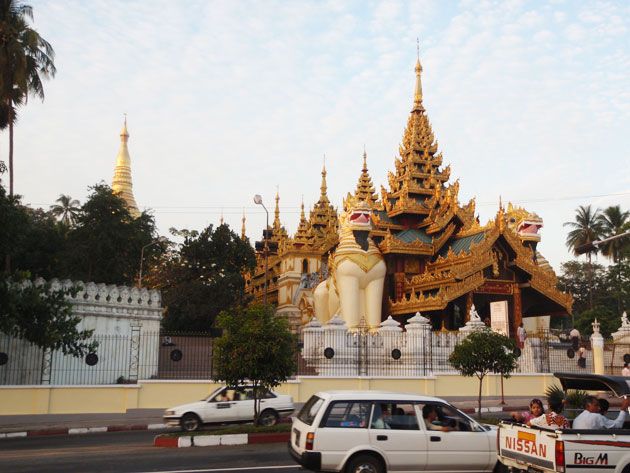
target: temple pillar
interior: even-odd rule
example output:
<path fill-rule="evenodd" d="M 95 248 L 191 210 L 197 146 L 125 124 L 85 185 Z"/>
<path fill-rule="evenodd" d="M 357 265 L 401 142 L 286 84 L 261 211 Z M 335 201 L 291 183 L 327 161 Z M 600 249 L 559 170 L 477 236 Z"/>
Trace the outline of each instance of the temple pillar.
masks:
<path fill-rule="evenodd" d="M 398 272 L 394 274 L 395 296 L 395 300 L 398 301 L 402 300 L 404 296 L 405 272 Z"/>
<path fill-rule="evenodd" d="M 467 323 L 470 321 L 470 311 L 473 304 L 473 293 L 471 290 L 467 295 L 466 301 L 465 312 L 465 318 L 464 322 Z"/>
<path fill-rule="evenodd" d="M 603 375 L 605 374 L 604 361 L 604 340 L 602 335 L 600 332 L 600 325 L 596 318 L 592 324 L 593 329 L 593 333 L 591 336 L 591 345 L 593 356 L 593 370 L 595 374 Z"/>
<path fill-rule="evenodd" d="M 513 286 L 513 326 L 512 328 L 514 336 L 516 336 L 518 327 L 519 327 L 522 321 L 522 305 L 521 290 L 517 282 Z"/>

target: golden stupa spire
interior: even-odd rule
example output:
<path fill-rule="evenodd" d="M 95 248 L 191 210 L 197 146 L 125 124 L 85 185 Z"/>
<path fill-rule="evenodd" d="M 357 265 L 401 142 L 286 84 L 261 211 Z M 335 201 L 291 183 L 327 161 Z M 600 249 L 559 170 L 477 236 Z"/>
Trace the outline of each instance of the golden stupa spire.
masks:
<path fill-rule="evenodd" d="M 280 219 L 279 200 L 279 191 L 278 189 L 275 198 L 275 207 L 273 227 L 274 231 L 280 229 L 281 225 Z"/>
<path fill-rule="evenodd" d="M 420 62 L 419 47 L 419 39 L 417 39 L 417 61 L 415 67 L 416 78 L 416 82 L 414 92 L 414 106 L 413 111 L 425 111 L 422 102 L 423 97 L 422 90 L 421 78 L 421 74 L 423 70 Z"/>
<path fill-rule="evenodd" d="M 129 134 L 127 130 L 127 118 L 125 113 L 124 124 L 120 134 L 121 142 L 118 154 L 116 160 L 116 164 L 112 184 L 112 188 L 113 192 L 119 195 L 126 203 L 129 211 L 133 218 L 137 218 L 140 214 L 133 193 L 133 189 L 131 171 L 131 161 L 128 149 L 128 144 Z"/>
<path fill-rule="evenodd" d="M 304 204 L 304 200 L 302 195 L 301 209 L 300 220 L 294 239 L 297 243 L 306 243 L 309 239 L 309 225 L 307 220 L 305 216 Z"/>
<path fill-rule="evenodd" d="M 375 208 L 378 198 L 375 194 L 375 189 L 367 168 L 367 153 L 364 146 L 362 173 L 361 172 L 353 198 L 349 193 L 348 198 L 354 201 L 365 201 L 371 208 Z M 344 204 L 345 211 L 347 210 L 346 202 Z"/>
<path fill-rule="evenodd" d="M 241 239 L 244 240 L 246 239 L 246 220 L 245 211 L 243 208 L 242 224 L 241 235 Z"/>
<path fill-rule="evenodd" d="M 327 194 L 327 186 L 326 177 L 327 173 L 325 165 L 325 155 L 324 158 L 324 162 L 321 174 L 322 176 L 321 184 L 320 189 L 320 197 L 319 202 L 322 203 L 328 203 L 329 201 Z"/>

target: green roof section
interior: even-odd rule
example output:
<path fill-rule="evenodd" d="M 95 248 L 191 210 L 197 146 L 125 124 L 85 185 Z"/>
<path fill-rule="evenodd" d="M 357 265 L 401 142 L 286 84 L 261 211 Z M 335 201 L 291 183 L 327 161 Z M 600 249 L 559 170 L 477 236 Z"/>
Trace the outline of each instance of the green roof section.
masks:
<path fill-rule="evenodd" d="M 441 249 L 439 253 L 441 256 L 445 256 L 451 248 L 456 255 L 462 252 L 470 253 L 471 244 L 476 244 L 482 241 L 485 236 L 485 232 L 481 231 L 482 232 L 476 234 L 461 238 L 453 240 L 448 243 Z"/>
<path fill-rule="evenodd" d="M 403 231 L 394 235 L 398 239 L 406 243 L 412 243 L 416 241 L 420 241 L 424 243 L 432 243 L 432 238 L 425 233 L 424 231 L 415 229 L 407 229 Z"/>
<path fill-rule="evenodd" d="M 386 211 L 382 210 L 378 210 L 374 212 L 378 215 L 378 216 L 382 222 L 393 224 L 395 224 L 397 223 L 388 216 Z"/>

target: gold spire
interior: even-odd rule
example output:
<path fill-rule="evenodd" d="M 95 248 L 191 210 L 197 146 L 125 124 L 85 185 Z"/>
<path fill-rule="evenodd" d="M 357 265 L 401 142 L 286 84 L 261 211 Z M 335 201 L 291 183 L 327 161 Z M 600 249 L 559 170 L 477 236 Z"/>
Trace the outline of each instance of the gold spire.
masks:
<path fill-rule="evenodd" d="M 417 48 L 417 61 L 415 66 L 416 78 L 416 82 L 414 92 L 414 107 L 412 111 L 423 111 L 425 110 L 422 103 L 423 98 L 422 89 L 421 78 L 421 74 L 423 70 L 420 62 L 419 49 L 419 40 L 417 40 L 418 44 Z"/>
<path fill-rule="evenodd" d="M 311 238 L 312 240 L 312 235 L 309 234 L 309 224 L 305 216 L 304 205 L 304 201 L 302 196 L 301 208 L 300 221 L 294 239 L 298 243 L 308 243 Z"/>
<path fill-rule="evenodd" d="M 242 225 L 241 234 L 241 238 L 242 240 L 246 240 L 246 222 L 245 211 L 243 208 Z"/>
<path fill-rule="evenodd" d="M 363 165 L 361 174 L 358 181 L 353 199 L 350 193 L 344 204 L 344 209 L 347 210 L 346 202 L 352 198 L 353 201 L 365 201 L 371 209 L 374 209 L 377 205 L 378 198 L 375 193 L 375 189 L 368 171 L 367 164 L 367 153 L 364 147 L 363 160 Z"/>
<path fill-rule="evenodd" d="M 275 198 L 275 215 L 273 225 L 274 232 L 280 229 L 281 225 L 280 219 L 279 200 L 279 191 L 277 191 Z"/>
<path fill-rule="evenodd" d="M 140 214 L 133 193 L 133 189 L 131 171 L 131 161 L 128 149 L 128 144 L 129 134 L 127 130 L 127 120 L 125 115 L 124 124 L 120 134 L 121 142 L 118 154 L 116 160 L 116 164 L 112 184 L 112 189 L 114 193 L 119 195 L 126 203 L 129 211 L 132 217 L 137 218 Z"/>
<path fill-rule="evenodd" d="M 321 174 L 322 175 L 322 179 L 320 189 L 321 192 L 319 202 L 322 203 L 328 203 L 329 201 L 327 194 L 327 188 L 326 177 L 327 173 L 326 170 L 325 165 L 324 163 L 323 168 Z"/>

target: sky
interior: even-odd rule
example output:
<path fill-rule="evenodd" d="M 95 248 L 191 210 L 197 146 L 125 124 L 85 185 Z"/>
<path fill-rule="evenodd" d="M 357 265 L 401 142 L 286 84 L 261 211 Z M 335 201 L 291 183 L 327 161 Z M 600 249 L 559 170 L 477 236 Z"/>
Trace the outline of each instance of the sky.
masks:
<path fill-rule="evenodd" d="M 63 193 L 85 202 L 90 186 L 102 181 L 111 184 L 124 112 L 127 116 L 135 198 L 141 210 L 151 209 L 162 235 L 171 227 L 201 230 L 221 218 L 240 234 L 243 210 L 247 219 L 247 234 L 251 240 L 260 239 L 265 220 L 264 210 L 253 203 L 253 194 L 261 194 L 273 220 L 274 196 L 279 190 L 281 221 L 291 234 L 297 229 L 301 199 L 308 210 L 318 198 L 324 155 L 330 200 L 340 208 L 343 196 L 355 189 L 366 147 L 369 171 L 377 188 L 387 184 L 413 101 L 417 37 L 420 42 L 424 104 L 453 180 L 460 179 L 460 203 L 475 197 L 482 225 L 495 216 L 499 201 L 517 203 L 545 220 L 539 249 L 555 268 L 573 256 L 566 250 L 563 223 L 573 219 L 578 205 L 630 207 L 630 4 L 626 1 L 351 1 L 203 1 L 29 0 L 35 15 L 34 28 L 55 47 L 57 76 L 45 84 L 45 102 L 32 99 L 21 111 L 15 131 L 15 191 L 31 206 L 48 208 Z M 6 133 L 0 135 L 0 159 L 6 159 Z"/>

